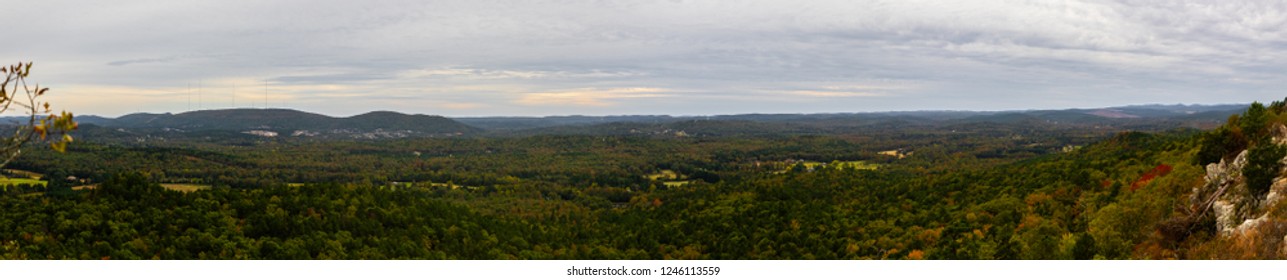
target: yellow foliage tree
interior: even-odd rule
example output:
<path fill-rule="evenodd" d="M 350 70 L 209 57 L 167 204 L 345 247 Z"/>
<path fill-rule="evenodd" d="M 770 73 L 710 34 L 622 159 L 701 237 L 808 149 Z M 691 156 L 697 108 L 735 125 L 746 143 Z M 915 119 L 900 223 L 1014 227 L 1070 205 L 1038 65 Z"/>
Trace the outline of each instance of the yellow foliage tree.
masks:
<path fill-rule="evenodd" d="M 24 145 L 32 141 L 48 141 L 51 148 L 62 153 L 73 138 L 66 133 L 77 128 L 77 124 L 73 119 L 73 114 L 64 111 L 59 114 L 54 114 L 50 103 L 37 100 L 50 90 L 37 84 L 29 85 L 25 79 L 29 77 L 32 66 L 31 62 L 24 63 L 20 62 L 0 69 L 0 75 L 4 75 L 4 79 L 0 86 L 0 113 L 13 111 L 20 112 L 26 116 L 25 120 L 15 124 L 13 135 L 0 138 L 0 167 L 5 166 L 20 155 Z"/>

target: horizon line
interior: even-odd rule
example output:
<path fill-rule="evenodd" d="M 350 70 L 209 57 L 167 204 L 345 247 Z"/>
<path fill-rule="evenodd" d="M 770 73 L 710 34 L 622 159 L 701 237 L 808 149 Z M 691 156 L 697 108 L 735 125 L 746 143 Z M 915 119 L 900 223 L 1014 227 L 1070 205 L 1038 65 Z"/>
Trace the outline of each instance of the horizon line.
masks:
<path fill-rule="evenodd" d="M 118 115 L 113 117 L 93 114 L 85 114 L 80 116 L 107 118 L 113 119 L 136 114 L 177 115 L 197 112 L 212 111 L 243 110 L 285 110 L 301 112 L 333 117 L 351 117 L 376 112 L 390 112 L 408 115 L 418 115 L 437 116 L 456 119 L 461 118 L 545 118 L 568 117 L 611 117 L 650 116 L 683 118 L 690 117 L 711 117 L 749 115 L 834 115 L 857 114 L 881 114 L 946 112 L 957 113 L 994 113 L 1046 111 L 1083 110 L 1108 109 L 1154 106 L 1210 107 L 1225 106 L 1246 106 L 1252 103 L 1248 103 L 1190 104 L 1179 103 L 1171 104 L 1156 103 L 1123 105 L 1104 107 L 1039 108 L 999 110 L 930 109 L 910 110 L 866 111 L 831 112 L 755 112 L 712 114 L 703 115 L 695 114 L 635 114 L 601 115 L 574 114 L 558 115 L 478 115 L 472 116 L 413 113 L 389 110 L 374 110 L 346 116 L 328 114 L 312 111 L 307 111 L 295 108 L 249 107 L 209 109 L 203 109 L 180 112 L 135 112 Z M 10 115 L 6 113 L 0 114 L 2 118 L 16 117 L 24 117 L 28 115 Z"/>

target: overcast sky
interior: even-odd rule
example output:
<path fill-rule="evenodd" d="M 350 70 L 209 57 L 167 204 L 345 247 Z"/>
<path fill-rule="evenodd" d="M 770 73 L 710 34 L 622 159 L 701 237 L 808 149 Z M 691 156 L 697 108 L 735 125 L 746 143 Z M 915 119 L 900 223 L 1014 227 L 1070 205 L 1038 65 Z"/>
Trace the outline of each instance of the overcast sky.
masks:
<path fill-rule="evenodd" d="M 175 113 L 199 109 L 285 107 L 342 117 L 376 110 L 456 116 L 782 113 L 845 112 L 908 110 L 982 110 L 1079 108 L 1162 103 L 1209 104 L 1280 100 L 1287 95 L 1287 6 L 1283 1 L 815 1 L 137 1 L 71 1 L 43 0 L 7 5 L 0 22 L 5 28 L 0 60 L 36 62 L 30 80 L 52 88 L 49 99 L 56 107 L 82 114 L 113 116 L 139 111 Z"/>

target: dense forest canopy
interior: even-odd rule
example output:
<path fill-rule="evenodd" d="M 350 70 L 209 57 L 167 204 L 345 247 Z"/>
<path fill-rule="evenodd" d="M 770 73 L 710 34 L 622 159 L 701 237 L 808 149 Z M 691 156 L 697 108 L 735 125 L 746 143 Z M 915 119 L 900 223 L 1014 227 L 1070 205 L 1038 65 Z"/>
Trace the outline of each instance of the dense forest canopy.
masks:
<path fill-rule="evenodd" d="M 1212 129 L 1190 114 L 1121 120 L 1093 116 L 1099 111 L 1033 112 L 1004 115 L 900 116 L 758 116 L 635 122 L 625 118 L 591 125 L 580 119 L 473 119 L 501 130 L 458 129 L 470 133 L 381 138 L 269 137 L 232 131 L 86 125 L 81 139 L 64 154 L 41 152 L 26 155 L 6 168 L 9 182 L 0 195 L 0 257 L 11 259 L 975 259 L 1282 258 L 1284 208 L 1266 198 L 1278 194 L 1287 116 L 1281 101 L 1265 106 L 1257 103 Z M 1230 187 L 1208 192 L 1210 169 L 1245 161 Z M 1250 231 L 1229 229 L 1229 215 L 1266 218 Z M 355 118 L 397 117 L 402 127 L 414 127 L 418 117 L 380 112 Z M 513 129 L 523 125 L 537 126 L 536 130 Z"/>

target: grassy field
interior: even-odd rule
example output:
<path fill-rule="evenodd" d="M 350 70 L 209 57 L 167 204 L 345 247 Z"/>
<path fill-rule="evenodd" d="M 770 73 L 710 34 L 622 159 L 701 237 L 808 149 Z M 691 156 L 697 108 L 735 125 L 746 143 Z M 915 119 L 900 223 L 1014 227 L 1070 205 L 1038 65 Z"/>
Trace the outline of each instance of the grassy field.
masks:
<path fill-rule="evenodd" d="M 457 189 L 462 187 L 462 186 L 454 184 L 442 183 L 436 183 L 430 182 L 429 184 L 434 187 L 448 187 L 452 189 Z"/>
<path fill-rule="evenodd" d="M 183 192 L 191 192 L 199 190 L 205 190 L 213 188 L 209 185 L 187 184 L 174 184 L 164 183 L 160 184 L 162 188 Z M 73 190 L 80 190 L 93 189 L 97 187 L 97 183 L 92 185 L 88 185 L 78 186 L 72 187 Z"/>
<path fill-rule="evenodd" d="M 678 187 L 686 185 L 692 182 L 691 180 L 687 180 L 685 181 L 669 181 L 663 182 L 664 185 L 668 187 Z"/>
<path fill-rule="evenodd" d="M 161 184 L 162 187 L 167 189 L 174 190 L 182 192 L 191 192 L 199 190 L 206 190 L 212 188 L 212 187 L 208 185 L 186 184 Z"/>
<path fill-rule="evenodd" d="M 462 186 L 462 185 L 446 183 L 442 183 L 427 181 L 421 182 L 391 182 L 390 186 L 398 188 L 413 187 L 444 187 L 452 189 L 467 188 L 473 189 L 477 187 Z"/>
<path fill-rule="evenodd" d="M 15 185 L 23 184 L 38 185 L 44 186 L 48 182 L 41 180 L 26 178 L 0 178 L 0 186 Z"/>
<path fill-rule="evenodd" d="M 845 161 L 843 162 L 836 162 L 840 168 L 844 169 L 867 170 L 875 170 L 880 166 L 877 164 L 867 163 L 864 161 Z M 806 167 L 813 167 L 815 168 L 824 164 L 819 162 L 820 163 L 806 163 Z"/>
<path fill-rule="evenodd" d="M 672 170 L 661 170 L 660 172 L 646 175 L 649 180 L 675 180 L 682 179 L 683 176 Z"/>
<path fill-rule="evenodd" d="M 43 178 L 44 174 L 29 171 L 14 169 L 4 169 L 3 171 L 9 174 L 11 174 L 15 177 L 23 177 L 30 178 L 38 180 Z"/>
<path fill-rule="evenodd" d="M 785 169 L 774 173 L 783 173 L 788 171 L 796 165 L 794 164 L 803 164 L 806 168 L 811 169 L 820 168 L 824 166 L 829 166 L 833 164 L 837 165 L 842 169 L 867 170 L 874 170 L 878 168 L 879 164 L 866 163 L 865 161 L 843 161 L 828 163 L 812 161 L 803 161 L 801 162 L 787 163 Z"/>
<path fill-rule="evenodd" d="M 656 173 L 646 175 L 644 176 L 650 180 L 657 181 L 662 181 L 663 184 L 668 187 L 677 187 L 686 185 L 692 182 L 692 180 L 687 180 L 686 181 L 687 177 L 672 170 L 664 169 Z"/>

